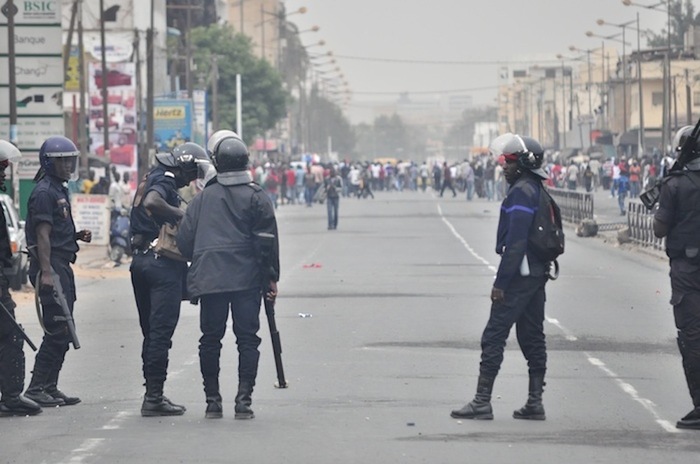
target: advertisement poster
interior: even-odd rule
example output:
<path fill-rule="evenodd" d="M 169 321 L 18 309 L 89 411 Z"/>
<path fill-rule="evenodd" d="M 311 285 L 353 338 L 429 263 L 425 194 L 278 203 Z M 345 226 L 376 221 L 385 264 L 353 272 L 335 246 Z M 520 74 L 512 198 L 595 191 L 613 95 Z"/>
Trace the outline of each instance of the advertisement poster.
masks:
<path fill-rule="evenodd" d="M 135 63 L 117 63 L 109 64 L 106 72 L 108 113 L 107 118 L 103 113 L 103 105 L 101 88 L 103 75 L 100 65 L 92 62 L 89 67 L 89 94 L 88 98 L 89 110 L 89 127 L 90 153 L 101 157 L 105 156 L 103 127 L 108 124 L 109 138 L 109 160 L 119 173 L 129 172 L 132 179 L 136 179 L 137 165 L 137 149 L 138 145 L 137 134 L 135 74 Z"/>
<path fill-rule="evenodd" d="M 193 119 L 192 102 L 189 100 L 156 100 L 154 111 L 154 131 L 155 143 L 159 152 L 164 152 L 169 151 L 176 146 L 186 142 L 192 141 L 193 131 Z"/>
<path fill-rule="evenodd" d="M 88 229 L 92 231 L 92 240 L 91 245 L 107 245 L 109 240 L 109 228 L 110 218 L 109 199 L 107 195 L 75 194 L 71 194 L 71 207 L 74 221 L 76 226 L 76 230 Z"/>

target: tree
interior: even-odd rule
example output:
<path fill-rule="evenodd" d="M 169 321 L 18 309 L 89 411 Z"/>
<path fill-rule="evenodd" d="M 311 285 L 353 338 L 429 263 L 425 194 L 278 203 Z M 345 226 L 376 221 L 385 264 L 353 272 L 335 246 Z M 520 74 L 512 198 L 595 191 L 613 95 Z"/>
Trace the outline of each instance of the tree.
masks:
<path fill-rule="evenodd" d="M 273 128 L 286 114 L 288 95 L 284 90 L 279 76 L 267 61 L 253 56 L 251 40 L 240 34 L 235 34 L 232 28 L 228 26 L 212 25 L 205 28 L 192 29 L 192 47 L 194 51 L 194 61 L 198 72 L 206 81 L 212 74 L 212 64 L 216 55 L 218 66 L 218 97 L 219 127 L 236 129 L 236 74 L 241 74 L 242 98 L 243 136 L 246 143 L 251 143 L 254 138 Z M 210 113 L 213 107 L 211 100 L 212 96 L 210 91 L 208 106 Z"/>
<path fill-rule="evenodd" d="M 312 152 L 325 153 L 328 147 L 328 139 L 330 136 L 333 151 L 338 152 L 344 155 L 351 153 L 355 145 L 355 136 L 347 119 L 343 114 L 341 108 L 333 102 L 321 95 L 317 86 L 313 86 L 309 95 L 308 102 L 308 115 L 309 145 L 308 150 Z"/>
<path fill-rule="evenodd" d="M 474 135 L 475 123 L 480 122 L 488 122 L 497 120 L 497 111 L 495 107 L 484 107 L 465 110 L 462 114 L 462 118 L 449 129 L 444 139 L 445 153 L 447 157 L 455 160 L 465 158 L 468 154 L 468 147 L 471 147 Z"/>
<path fill-rule="evenodd" d="M 680 49 L 684 48 L 684 38 L 687 31 L 689 30 L 695 19 L 694 6 L 691 0 L 670 0 L 671 14 L 671 43 L 673 48 Z M 660 34 L 651 34 L 648 40 L 648 47 L 667 47 L 668 42 L 667 33 L 668 29 L 664 28 Z"/>

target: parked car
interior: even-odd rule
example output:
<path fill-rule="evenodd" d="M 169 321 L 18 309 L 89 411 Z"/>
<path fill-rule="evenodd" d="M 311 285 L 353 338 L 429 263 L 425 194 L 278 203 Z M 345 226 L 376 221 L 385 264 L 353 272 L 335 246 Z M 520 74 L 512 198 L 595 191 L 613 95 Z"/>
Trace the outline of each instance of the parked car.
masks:
<path fill-rule="evenodd" d="M 113 128 L 118 129 L 119 129 L 119 121 L 115 120 L 113 116 L 110 116 L 109 121 L 109 128 L 115 127 Z M 95 125 L 97 130 L 101 130 L 104 126 L 104 118 L 99 118 L 95 120 Z"/>
<path fill-rule="evenodd" d="M 107 77 L 107 87 L 120 86 L 131 86 L 131 77 L 130 75 L 117 70 L 111 69 L 113 70 L 108 70 Z M 101 88 L 102 84 L 102 73 L 101 69 L 96 69 L 94 76 L 94 80 L 96 87 Z"/>
<path fill-rule="evenodd" d="M 20 290 L 22 286 L 27 283 L 28 270 L 29 264 L 27 252 L 27 247 L 24 222 L 20 220 L 20 216 L 16 209 L 10 196 L 6 194 L 0 194 L 0 200 L 8 227 L 10 241 L 10 245 L 12 250 L 12 266 L 4 270 L 6 276 L 8 277 L 11 289 L 16 290 Z"/>

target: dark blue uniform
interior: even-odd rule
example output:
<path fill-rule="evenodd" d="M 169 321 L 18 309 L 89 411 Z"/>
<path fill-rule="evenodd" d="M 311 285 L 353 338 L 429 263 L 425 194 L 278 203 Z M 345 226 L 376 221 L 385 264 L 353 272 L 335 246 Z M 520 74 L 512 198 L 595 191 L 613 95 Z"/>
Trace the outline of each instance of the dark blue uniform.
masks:
<path fill-rule="evenodd" d="M 168 352 L 172 344 L 171 340 L 178 322 L 187 268 L 187 264 L 157 255 L 149 244 L 158 237 L 161 226 L 166 222 L 174 222 L 174 218 L 158 217 L 150 215 L 141 201 L 149 192 L 156 191 L 170 206 L 179 207 L 180 202 L 174 175 L 159 165 L 148 173 L 144 190 L 137 192 L 131 214 L 131 231 L 134 250 L 132 263 L 130 268 L 132 285 L 138 310 L 141 329 L 144 338 L 142 348 L 143 374 L 147 383 L 152 382 L 162 386 L 167 376 Z"/>
<path fill-rule="evenodd" d="M 490 317 L 481 339 L 482 352 L 480 368 L 480 374 L 492 378 L 496 376 L 502 363 L 504 350 L 511 327 L 515 324 L 518 342 L 522 352 L 527 360 L 530 374 L 544 374 L 547 360 L 544 333 L 543 329 L 546 275 L 547 265 L 539 261 L 527 251 L 528 233 L 538 206 L 541 182 L 532 176 L 524 175 L 513 184 L 502 204 L 498 228 L 496 252 L 502 256 L 494 287 L 505 291 L 505 301 L 492 304 Z M 521 276 L 520 269 L 523 258 L 527 254 L 530 272 L 528 276 Z"/>
<path fill-rule="evenodd" d="M 677 329 L 677 341 L 689 391 L 695 410 L 678 422 L 680 428 L 700 428 L 700 236 L 698 232 L 700 228 L 700 162 L 694 159 L 687 170 L 674 172 L 662 185 L 659 200 L 659 208 L 655 214 L 655 219 L 667 225 L 666 252 L 670 260 L 670 275 L 672 291 L 671 303 L 673 307 L 675 324 Z"/>
<path fill-rule="evenodd" d="M 28 200 L 28 211 L 26 223 L 27 246 L 37 248 L 37 226 L 43 222 L 52 225 L 49 237 L 51 250 L 51 266 L 58 275 L 71 313 L 76 299 L 75 281 L 71 265 L 75 260 L 79 247 L 76 240 L 76 230 L 72 216 L 68 189 L 60 179 L 46 174 L 36 185 Z M 46 331 L 40 348 L 36 356 L 31 383 L 27 391 L 28 395 L 43 391 L 49 394 L 56 389 L 59 374 L 69 347 L 70 337 L 61 307 L 52 298 L 42 299 L 43 323 Z M 30 259 L 29 276 L 32 285 L 37 286 L 37 274 L 39 270 L 39 262 L 35 259 Z"/>

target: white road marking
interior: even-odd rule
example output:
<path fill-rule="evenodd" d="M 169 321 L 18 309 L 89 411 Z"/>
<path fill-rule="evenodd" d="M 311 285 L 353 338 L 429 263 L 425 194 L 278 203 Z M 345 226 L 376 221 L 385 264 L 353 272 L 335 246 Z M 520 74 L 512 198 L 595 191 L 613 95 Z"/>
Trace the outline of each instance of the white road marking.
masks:
<path fill-rule="evenodd" d="M 67 461 L 62 461 L 62 463 L 73 464 L 78 464 L 82 463 L 86 459 L 95 456 L 95 449 L 106 439 L 102 438 L 89 438 L 84 441 L 79 448 L 74 449 Z"/>
<path fill-rule="evenodd" d="M 679 431 L 672 423 L 662 418 L 657 412 L 655 403 L 648 399 L 641 397 L 632 385 L 624 381 L 613 371 L 606 366 L 600 359 L 592 357 L 588 353 L 584 353 L 589 363 L 597 367 L 607 374 L 619 386 L 621 390 L 635 401 L 642 405 L 653 417 L 656 423 L 668 433 L 678 433 Z M 480 256 L 458 232 L 452 224 L 445 217 L 439 204 L 437 206 L 439 214 L 442 220 L 448 227 L 454 236 L 460 241 L 470 254 L 485 265 L 492 271 L 497 272 L 497 268 L 490 264 L 487 260 Z M 569 330 L 564 327 L 556 318 L 546 317 L 547 322 L 555 326 L 562 332 L 568 341 L 575 341 L 579 339 Z"/>
<path fill-rule="evenodd" d="M 102 427 L 103 430 L 115 430 L 121 428 L 121 425 L 127 417 L 131 416 L 132 414 L 126 411 L 119 411 L 109 422 Z"/>
<path fill-rule="evenodd" d="M 650 400 L 639 396 L 637 390 L 630 384 L 624 381 L 613 371 L 609 368 L 599 359 L 591 356 L 587 353 L 584 353 L 591 364 L 597 367 L 613 379 L 620 388 L 635 401 L 641 404 L 647 411 L 651 413 L 655 420 L 666 432 L 673 433 L 678 433 L 679 431 L 673 424 L 666 420 L 662 419 L 656 410 L 656 404 Z"/>
<path fill-rule="evenodd" d="M 488 269 L 494 272 L 497 272 L 497 268 L 490 264 L 485 258 L 481 257 L 457 231 L 451 223 L 445 218 L 440 205 L 438 203 L 437 208 L 442 220 L 448 227 L 456 238 L 460 241 L 470 254 L 479 261 L 483 263 Z"/>

